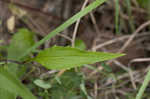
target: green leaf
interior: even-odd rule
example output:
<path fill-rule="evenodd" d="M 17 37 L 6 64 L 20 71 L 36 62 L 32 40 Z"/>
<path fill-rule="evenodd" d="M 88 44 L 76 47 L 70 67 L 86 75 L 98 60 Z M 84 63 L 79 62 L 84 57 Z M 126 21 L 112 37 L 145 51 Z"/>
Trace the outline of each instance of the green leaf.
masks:
<path fill-rule="evenodd" d="M 15 94 L 3 89 L 0 89 L 0 98 L 3 99 L 16 99 L 16 95 Z"/>
<path fill-rule="evenodd" d="M 24 53 L 26 50 L 34 45 L 34 33 L 26 29 L 19 29 L 17 33 L 13 36 L 11 43 L 8 49 L 8 59 L 19 60 L 18 58 L 23 54 L 24 54 Z"/>
<path fill-rule="evenodd" d="M 74 67 L 81 66 L 85 64 L 94 64 L 92 63 L 108 60 L 119 57 L 125 55 L 123 54 L 115 54 L 111 53 L 95 52 L 90 52 L 81 50 L 76 48 L 66 47 L 62 47 L 54 46 L 54 47 L 46 49 L 42 51 L 34 58 L 33 57 L 33 61 L 35 61 L 41 64 L 47 68 L 50 69 L 58 69 L 56 70 L 63 69 L 69 69 Z"/>
<path fill-rule="evenodd" d="M 34 45 L 34 33 L 26 29 L 22 28 L 23 29 L 19 29 L 17 33 L 12 37 L 12 40 L 10 46 L 8 48 L 8 59 L 13 60 L 21 61 L 19 59 L 19 57 L 23 54 L 24 54 L 25 51 L 29 48 Z M 18 64 L 11 64 L 13 63 L 9 64 L 8 63 L 10 72 L 14 73 L 15 74 L 19 77 L 24 73 L 19 71 L 21 70 L 18 69 Z"/>
<path fill-rule="evenodd" d="M 85 44 L 82 40 L 78 39 L 76 39 L 75 42 L 75 48 L 80 48 L 78 49 L 85 50 L 86 49 L 86 45 Z"/>
<path fill-rule="evenodd" d="M 20 96 L 24 99 L 36 99 L 36 97 L 32 95 L 32 93 L 18 80 L 12 73 L 8 72 L 5 68 L 1 67 L 0 68 L 0 88 L 15 94 Z"/>
<path fill-rule="evenodd" d="M 51 88 L 51 87 L 50 83 L 46 83 L 45 81 L 38 79 L 34 81 L 34 85 L 35 84 L 40 87 L 44 89 L 47 89 Z"/>

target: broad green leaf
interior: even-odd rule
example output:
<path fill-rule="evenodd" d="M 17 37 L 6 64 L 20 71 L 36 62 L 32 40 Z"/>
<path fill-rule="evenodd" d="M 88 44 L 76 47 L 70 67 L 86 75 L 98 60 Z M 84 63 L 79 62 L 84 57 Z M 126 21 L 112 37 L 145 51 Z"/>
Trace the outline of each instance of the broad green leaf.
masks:
<path fill-rule="evenodd" d="M 111 53 L 95 52 L 90 52 L 81 50 L 76 48 L 66 47 L 62 47 L 54 46 L 54 47 L 46 49 L 42 51 L 34 58 L 33 57 L 33 61 L 35 61 L 41 64 L 47 68 L 50 69 L 58 69 L 56 70 L 63 69 L 69 69 L 77 66 L 81 66 L 85 64 L 94 64 L 92 63 L 108 60 L 119 57 L 125 55 L 123 54 L 115 54 Z"/>
<path fill-rule="evenodd" d="M 17 59 L 21 56 L 20 55 L 24 54 L 25 51 L 29 48 L 34 45 L 34 33 L 26 29 L 19 29 L 17 33 L 13 36 L 11 43 L 8 49 L 8 59 L 19 60 Z"/>
<path fill-rule="evenodd" d="M 15 94 L 3 89 L 0 89 L 0 98 L 3 99 L 16 99 L 16 95 Z"/>
<path fill-rule="evenodd" d="M 45 81 L 38 79 L 34 81 L 34 85 L 35 84 L 40 87 L 44 89 L 47 89 L 51 88 L 51 87 L 50 83 L 46 83 Z"/>
<path fill-rule="evenodd" d="M 36 99 L 36 97 L 32 95 L 32 93 L 18 80 L 12 73 L 8 72 L 6 68 L 2 67 L 0 67 L 0 88 L 8 91 L 22 97 L 24 99 Z"/>
<path fill-rule="evenodd" d="M 16 60 L 19 61 L 19 59 L 20 55 L 24 54 L 25 51 L 33 45 L 34 45 L 34 33 L 26 29 L 22 28 L 23 29 L 19 29 L 17 33 L 13 35 L 15 36 L 12 37 L 12 40 L 10 46 L 8 48 L 8 59 L 12 60 Z M 13 73 L 17 75 L 18 77 L 22 75 L 19 75 L 24 73 L 20 73 L 20 70 L 18 69 L 18 65 L 16 64 L 11 64 L 13 63 L 7 65 L 9 65 L 9 70 Z"/>
<path fill-rule="evenodd" d="M 75 48 L 80 48 L 78 49 L 85 50 L 86 49 L 86 45 L 85 44 L 82 40 L 78 39 L 76 39 L 75 42 Z"/>

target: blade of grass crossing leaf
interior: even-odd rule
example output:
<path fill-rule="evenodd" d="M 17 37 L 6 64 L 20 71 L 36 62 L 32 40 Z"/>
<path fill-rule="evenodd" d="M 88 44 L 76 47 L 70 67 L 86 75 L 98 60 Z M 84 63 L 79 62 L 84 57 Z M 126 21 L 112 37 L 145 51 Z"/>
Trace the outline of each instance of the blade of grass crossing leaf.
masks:
<path fill-rule="evenodd" d="M 21 56 L 20 55 L 20 59 L 24 57 L 33 51 L 42 44 L 46 41 L 53 37 L 57 34 L 61 32 L 72 24 L 76 21 L 84 16 L 88 13 L 92 11 L 92 10 L 96 8 L 100 5 L 106 1 L 107 0 L 97 0 L 95 1 L 83 10 L 78 13 L 69 19 L 57 28 L 50 33 L 45 37 L 34 45 L 34 46 L 29 49 Z"/>
<path fill-rule="evenodd" d="M 150 81 L 150 68 L 149 70 L 142 85 L 136 97 L 136 99 L 142 99 L 143 94 Z"/>

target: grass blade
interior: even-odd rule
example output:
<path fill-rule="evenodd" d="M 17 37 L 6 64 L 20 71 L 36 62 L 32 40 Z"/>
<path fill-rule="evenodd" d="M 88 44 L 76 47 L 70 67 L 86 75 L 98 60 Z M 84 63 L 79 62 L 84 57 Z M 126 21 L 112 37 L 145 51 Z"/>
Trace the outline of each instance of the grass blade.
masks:
<path fill-rule="evenodd" d="M 142 85 L 136 97 L 136 99 L 142 99 L 143 94 L 146 88 L 147 87 L 150 80 L 150 70 L 149 70 Z"/>
<path fill-rule="evenodd" d="M 115 26 L 116 32 L 118 35 L 119 31 L 119 0 L 115 0 Z"/>

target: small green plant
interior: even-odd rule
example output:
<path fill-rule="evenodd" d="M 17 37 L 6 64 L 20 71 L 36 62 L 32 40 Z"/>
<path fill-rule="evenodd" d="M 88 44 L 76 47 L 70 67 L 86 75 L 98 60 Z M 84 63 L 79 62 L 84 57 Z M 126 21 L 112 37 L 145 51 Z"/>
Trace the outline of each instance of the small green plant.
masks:
<path fill-rule="evenodd" d="M 45 49 L 39 52 L 35 57 L 31 57 L 35 51 L 37 47 L 38 47 L 46 41 L 65 29 L 75 22 L 75 21 L 84 16 L 89 12 L 91 11 L 106 1 L 107 0 L 96 0 L 91 4 L 83 10 L 78 13 L 74 16 L 72 17 L 63 24 L 61 25 L 37 43 L 34 42 L 34 38 L 35 34 L 32 32 L 26 29 L 21 29 L 13 36 L 11 44 L 7 47 L 8 53 L 8 57 L 1 57 L 0 62 L 4 62 L 0 67 L 0 96 L 1 94 L 6 95 L 2 97 L 6 97 L 11 96 L 14 99 L 18 96 L 22 97 L 24 99 L 36 99 L 36 97 L 29 91 L 27 87 L 26 87 L 21 83 L 19 79 L 26 73 L 27 69 L 32 67 L 32 61 L 37 62 L 44 66 L 45 68 L 50 69 L 55 69 L 59 70 L 64 69 L 69 69 L 74 68 L 78 66 L 82 66 L 86 64 L 94 64 L 92 63 L 108 60 L 119 57 L 125 55 L 123 54 L 104 53 L 102 52 L 91 52 L 79 49 L 80 48 L 85 49 L 83 44 L 78 48 L 65 47 L 55 46 L 54 47 Z M 35 80 L 34 82 L 37 86 L 41 87 L 45 90 L 46 90 L 52 87 L 42 80 L 38 79 L 40 80 Z M 83 84 L 81 88 L 84 92 L 82 92 L 88 96 L 83 86 Z M 59 94 L 63 94 L 60 92 L 66 90 L 62 88 L 62 90 L 59 90 Z M 52 94 L 55 94 L 53 97 L 58 96 L 55 92 L 54 90 Z M 66 80 L 63 81 L 75 80 L 70 78 Z M 66 86 L 70 86 L 65 83 L 61 82 Z M 58 92 L 57 88 L 55 88 L 56 92 Z M 45 91 L 44 95 L 48 93 Z M 62 76 L 62 79 L 66 79 L 65 77 L 63 78 Z M 59 87 L 60 85 L 55 84 Z M 69 94 L 73 94 L 75 93 L 71 93 Z M 68 83 L 71 84 L 73 83 Z"/>

